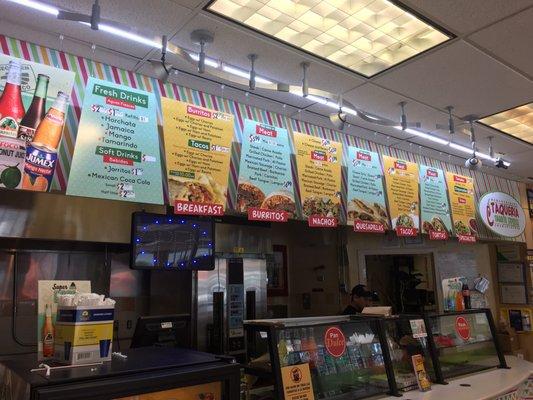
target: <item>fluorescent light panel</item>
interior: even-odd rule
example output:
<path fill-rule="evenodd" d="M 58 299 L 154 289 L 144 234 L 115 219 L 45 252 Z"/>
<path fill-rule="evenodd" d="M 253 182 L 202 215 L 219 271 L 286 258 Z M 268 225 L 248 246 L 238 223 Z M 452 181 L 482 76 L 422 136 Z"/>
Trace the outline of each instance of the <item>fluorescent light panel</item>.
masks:
<path fill-rule="evenodd" d="M 505 133 L 512 136 L 527 142 L 533 145 L 533 103 L 528 104 L 481 119 L 480 122 Z"/>
<path fill-rule="evenodd" d="M 448 36 L 387 0 L 216 0 L 208 6 L 209 10 L 294 46 L 367 76 L 372 76 L 411 57 L 448 40 Z"/>
<path fill-rule="evenodd" d="M 60 11 L 56 8 L 40 2 L 31 0 L 8 0 L 8 1 L 40 11 L 49 14 L 57 16 L 59 12 Z"/>

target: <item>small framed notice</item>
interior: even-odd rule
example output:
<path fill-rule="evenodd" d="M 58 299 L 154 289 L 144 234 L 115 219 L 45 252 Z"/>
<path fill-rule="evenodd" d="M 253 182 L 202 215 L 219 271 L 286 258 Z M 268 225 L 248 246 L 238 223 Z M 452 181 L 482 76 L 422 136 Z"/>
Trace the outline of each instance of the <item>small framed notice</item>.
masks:
<path fill-rule="evenodd" d="M 500 284 L 500 297 L 501 303 L 508 304 L 527 304 L 527 297 L 526 290 L 525 286 L 521 285 L 513 284 Z"/>
<path fill-rule="evenodd" d="M 519 263 L 498 263 L 498 279 L 500 283 L 524 283 L 524 268 L 523 264 Z"/>

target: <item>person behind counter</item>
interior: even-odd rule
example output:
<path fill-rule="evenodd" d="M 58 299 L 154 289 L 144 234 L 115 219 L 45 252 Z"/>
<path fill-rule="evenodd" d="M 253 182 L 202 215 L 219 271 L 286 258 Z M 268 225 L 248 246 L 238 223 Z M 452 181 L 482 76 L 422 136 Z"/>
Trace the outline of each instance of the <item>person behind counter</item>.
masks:
<path fill-rule="evenodd" d="M 350 303 L 347 307 L 343 310 L 342 315 L 350 315 L 362 312 L 365 307 L 371 307 L 373 304 L 373 302 L 378 300 L 377 293 L 366 290 L 366 285 L 359 284 L 354 286 L 351 292 Z"/>

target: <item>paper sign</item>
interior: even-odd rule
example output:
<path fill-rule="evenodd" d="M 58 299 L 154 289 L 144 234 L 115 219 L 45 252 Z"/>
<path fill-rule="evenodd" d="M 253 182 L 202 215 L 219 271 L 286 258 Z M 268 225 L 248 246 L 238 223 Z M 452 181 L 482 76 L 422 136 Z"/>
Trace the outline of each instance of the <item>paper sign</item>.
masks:
<path fill-rule="evenodd" d="M 414 319 L 409 321 L 410 323 L 413 338 L 418 339 L 416 338 L 420 338 L 427 337 L 427 333 L 424 321 L 423 319 Z"/>
<path fill-rule="evenodd" d="M 385 173 L 385 178 L 389 208 L 392 225 L 398 236 L 416 236 L 419 231 L 419 187 L 418 183 L 419 173 L 417 164 L 392 157 L 387 156 L 383 156 L 383 166 Z"/>
<path fill-rule="evenodd" d="M 324 344 L 326 349 L 329 354 L 336 358 L 341 357 L 345 353 L 346 347 L 346 340 L 344 334 L 340 328 L 336 327 L 330 327 L 325 331 L 324 338 Z"/>
<path fill-rule="evenodd" d="M 114 399 L 115 400 L 168 400 L 172 399 L 187 400 L 222 400 L 222 382 L 214 382 L 205 384 L 179 388 L 156 392 L 142 394 Z"/>
<path fill-rule="evenodd" d="M 57 295 L 62 294 L 91 293 L 91 281 L 77 281 L 39 280 L 38 283 L 37 326 L 38 360 L 51 359 L 54 355 L 54 337 L 57 306 Z M 44 355 L 43 352 L 43 344 L 46 343 Z M 50 314 L 47 319 L 47 307 Z"/>
<path fill-rule="evenodd" d="M 411 357 L 415 375 L 416 377 L 419 388 L 422 392 L 431 390 L 431 383 L 428 376 L 424 363 L 424 357 L 420 354 L 416 354 Z"/>
<path fill-rule="evenodd" d="M 283 385 L 284 397 L 285 400 L 314 400 L 314 395 L 311 378 L 309 363 L 282 367 L 281 372 Z"/>
<path fill-rule="evenodd" d="M 318 215 L 338 220 L 340 211 L 341 189 L 342 144 L 330 140 L 295 132 L 294 137 L 298 178 L 303 215 L 307 219 Z M 328 223 L 320 227 L 331 227 Z"/>
<path fill-rule="evenodd" d="M 347 190 L 348 210 L 347 221 L 349 225 L 353 225 L 356 232 L 369 232 L 382 233 L 391 228 L 386 205 L 385 195 L 383 183 L 383 174 L 379 157 L 377 153 L 350 146 L 348 149 L 348 154 L 349 160 L 347 168 Z"/>
<path fill-rule="evenodd" d="M 156 102 L 154 94 L 90 77 L 87 85 L 67 189 L 67 195 L 91 197 L 142 203 L 163 204 L 162 181 L 159 140 L 157 129 Z"/>
<path fill-rule="evenodd" d="M 290 159 L 291 155 L 288 134 L 286 129 L 263 124 L 246 119 L 244 125 L 237 194 L 237 210 L 241 212 L 248 212 L 249 219 L 282 222 L 294 217 L 296 209 Z M 287 214 L 285 219 L 272 218 L 270 213 L 249 213 L 250 209 L 281 212 Z"/>
<path fill-rule="evenodd" d="M 455 174 L 450 172 L 446 172 L 446 179 L 448 188 L 454 232 L 461 243 L 472 243 L 476 241 L 475 235 L 477 234 L 476 211 L 474 195 L 474 182 L 472 178 L 465 176 Z"/>
<path fill-rule="evenodd" d="M 201 107 L 167 98 L 161 98 L 161 103 L 164 122 L 164 138 L 169 196 L 170 202 L 177 214 L 216 215 L 223 215 L 226 205 L 226 201 L 232 143 L 234 131 L 234 119 L 233 115 Z"/>
<path fill-rule="evenodd" d="M 441 169 L 420 165 L 419 174 L 420 185 L 421 211 L 421 221 L 422 232 L 428 234 L 430 240 L 447 240 L 452 231 L 452 224 L 448 199 L 446 189 L 446 183 L 444 174 Z"/>
<path fill-rule="evenodd" d="M 461 338 L 466 341 L 470 339 L 471 335 L 471 331 L 469 322 L 466 318 L 462 316 L 457 316 L 456 319 L 455 324 L 455 328 L 457 335 Z"/>

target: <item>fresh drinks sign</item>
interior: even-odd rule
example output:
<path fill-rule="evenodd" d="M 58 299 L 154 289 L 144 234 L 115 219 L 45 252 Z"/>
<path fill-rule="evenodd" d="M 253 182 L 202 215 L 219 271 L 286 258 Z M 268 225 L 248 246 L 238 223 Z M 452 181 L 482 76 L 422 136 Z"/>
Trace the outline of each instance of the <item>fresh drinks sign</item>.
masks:
<path fill-rule="evenodd" d="M 487 228 L 496 234 L 507 237 L 516 237 L 520 235 L 524 232 L 526 220 L 525 214 L 520 204 L 510 195 L 502 192 L 491 192 L 483 195 L 479 203 L 478 209 L 480 217 Z"/>
<path fill-rule="evenodd" d="M 248 213 L 249 220 L 263 220 L 277 222 L 286 222 L 288 218 L 294 217 L 296 210 L 290 160 L 291 153 L 289 143 L 288 133 L 286 129 L 272 126 L 246 119 L 244 125 L 237 197 L 237 208 L 239 212 Z"/>
<path fill-rule="evenodd" d="M 420 165 L 419 171 L 422 227 L 422 232 L 428 234 L 430 240 L 447 240 L 452 230 L 452 224 L 444 174 L 441 169 Z"/>
<path fill-rule="evenodd" d="M 370 151 L 355 147 L 348 147 L 348 157 L 349 157 L 347 178 L 348 224 L 352 224 L 356 232 L 366 232 L 383 233 L 390 228 L 389 218 L 386 205 L 384 188 L 383 183 L 383 173 L 378 154 Z"/>
<path fill-rule="evenodd" d="M 93 78 L 89 78 L 87 86 L 67 190 L 67 194 L 71 195 L 157 204 L 163 204 L 161 168 L 156 115 L 156 100 L 153 94 Z"/>
<path fill-rule="evenodd" d="M 234 119 L 233 115 L 220 112 L 167 98 L 161 98 L 161 102 L 164 122 L 164 139 L 170 204 L 174 206 L 175 214 L 218 215 L 223 215 L 225 209 L 234 126 Z"/>

